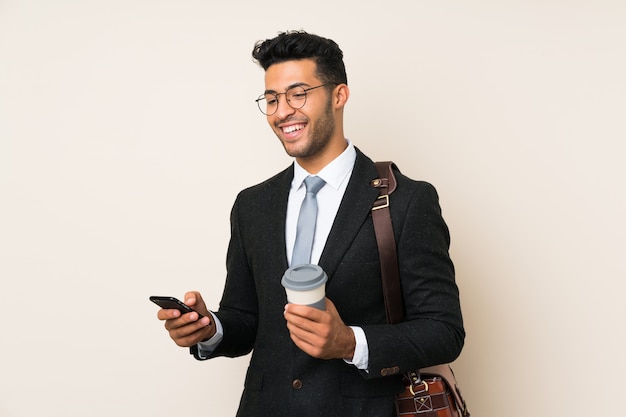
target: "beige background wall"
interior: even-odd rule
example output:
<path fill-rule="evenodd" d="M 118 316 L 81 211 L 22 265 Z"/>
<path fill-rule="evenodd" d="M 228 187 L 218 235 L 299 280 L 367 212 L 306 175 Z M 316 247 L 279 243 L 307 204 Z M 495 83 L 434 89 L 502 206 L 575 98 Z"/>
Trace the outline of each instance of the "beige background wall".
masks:
<path fill-rule="evenodd" d="M 237 192 L 272 175 L 290 162 L 252 101 L 263 90 L 263 72 L 250 61 L 252 43 L 286 29 L 301 28 L 336 39 L 344 50 L 352 94 L 347 111 L 347 135 L 372 158 L 395 160 L 406 174 L 435 183 L 452 233 L 452 254 L 456 264 L 468 335 L 464 352 L 454 366 L 475 417 L 503 417 L 616 415 L 623 391 L 626 251 L 624 143 L 626 139 L 626 5 L 622 0 L 540 1 L 323 1 L 303 3 L 126 0 L 90 1 L 0 0 L 0 292 L 1 298 L 0 417 L 47 416 L 230 416 L 237 406 L 247 359 L 220 359 L 199 364 L 169 340 L 147 296 L 154 294 L 182 295 L 188 289 L 200 289 L 215 307 L 223 286 L 229 210 Z"/>

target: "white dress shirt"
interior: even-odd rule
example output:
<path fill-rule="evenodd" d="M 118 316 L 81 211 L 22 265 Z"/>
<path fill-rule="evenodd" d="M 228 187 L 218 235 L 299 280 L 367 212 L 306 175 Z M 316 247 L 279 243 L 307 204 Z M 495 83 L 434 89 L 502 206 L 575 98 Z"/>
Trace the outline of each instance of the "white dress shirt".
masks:
<path fill-rule="evenodd" d="M 356 157 L 356 152 L 352 143 L 348 140 L 348 146 L 343 152 L 316 175 L 323 179 L 327 183 L 317 192 L 318 213 L 311 256 L 311 263 L 316 264 L 318 263 L 352 173 Z M 286 251 L 289 264 L 290 264 L 296 235 L 297 224 L 300 208 L 306 192 L 303 180 L 310 174 L 294 160 L 294 175 L 289 194 L 286 218 Z M 360 369 L 366 370 L 368 365 L 368 352 L 367 341 L 363 330 L 359 327 L 351 326 L 355 336 L 356 344 L 355 353 L 352 361 L 345 360 Z M 211 353 L 223 338 L 223 329 L 218 319 L 213 315 L 217 328 L 217 332 L 213 338 L 199 344 L 199 353 L 201 357 Z"/>

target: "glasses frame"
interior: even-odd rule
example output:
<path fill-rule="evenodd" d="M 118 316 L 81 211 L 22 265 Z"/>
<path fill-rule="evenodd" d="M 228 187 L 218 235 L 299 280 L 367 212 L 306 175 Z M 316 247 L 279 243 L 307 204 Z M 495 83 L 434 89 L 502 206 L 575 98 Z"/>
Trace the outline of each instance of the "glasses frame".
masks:
<path fill-rule="evenodd" d="M 285 95 L 286 102 L 291 108 L 295 110 L 300 109 L 304 107 L 306 103 L 308 94 L 309 91 L 330 85 L 338 85 L 338 83 L 332 82 L 328 82 L 323 84 L 307 88 L 305 88 L 301 85 L 296 85 L 288 88 L 285 92 L 279 93 L 271 92 L 267 92 L 260 95 L 255 101 L 261 113 L 267 116 L 272 116 L 277 112 L 280 103 L 279 98 L 280 95 Z M 287 97 L 288 92 L 295 88 L 302 88 L 304 94 L 304 98 L 301 105 L 296 107 L 291 102 Z M 276 107 L 273 112 L 269 113 L 263 110 L 263 107 L 267 108 L 267 102 L 266 95 L 273 95 L 276 100 Z M 263 103 L 265 100 L 265 106 Z"/>

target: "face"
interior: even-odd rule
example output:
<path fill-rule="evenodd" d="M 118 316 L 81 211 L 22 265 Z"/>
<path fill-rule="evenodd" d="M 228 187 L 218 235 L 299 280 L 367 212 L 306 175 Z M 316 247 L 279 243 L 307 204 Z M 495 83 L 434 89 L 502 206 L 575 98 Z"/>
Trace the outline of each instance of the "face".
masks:
<path fill-rule="evenodd" d="M 342 132 L 337 129 L 331 94 L 324 86 L 308 91 L 305 104 L 302 108 L 294 109 L 286 102 L 285 95 L 281 94 L 279 98 L 278 110 L 273 115 L 267 116 L 268 122 L 282 144 L 288 155 L 298 158 L 301 162 L 315 158 L 323 154 L 338 138 L 345 142 Z M 316 65 L 313 60 L 304 60 L 288 61 L 270 66 L 265 73 L 265 80 L 266 92 L 282 93 L 294 85 L 302 85 L 305 89 L 318 86 L 324 83 L 315 75 Z"/>

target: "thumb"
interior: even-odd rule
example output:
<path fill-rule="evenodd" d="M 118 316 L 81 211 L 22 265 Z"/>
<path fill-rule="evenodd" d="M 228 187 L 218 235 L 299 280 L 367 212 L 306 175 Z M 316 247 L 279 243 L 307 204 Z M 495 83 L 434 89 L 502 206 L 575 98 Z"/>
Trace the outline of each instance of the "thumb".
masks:
<path fill-rule="evenodd" d="M 339 315 L 338 314 L 336 307 L 332 301 L 328 298 L 325 299 L 326 307 L 326 311 L 331 314 L 335 315 Z"/>
<path fill-rule="evenodd" d="M 185 293 L 184 299 L 185 304 L 186 304 L 191 307 L 193 307 L 197 305 L 200 300 L 202 300 L 202 298 L 199 292 L 197 291 L 190 291 Z"/>
<path fill-rule="evenodd" d="M 208 310 L 205 304 L 201 295 L 198 291 L 190 291 L 185 294 L 185 304 L 191 307 L 198 312 L 203 315 L 208 315 Z"/>

